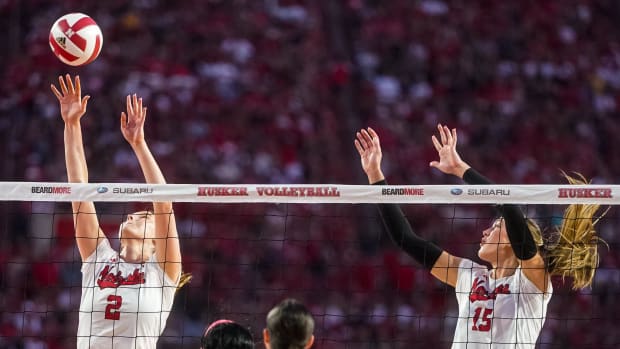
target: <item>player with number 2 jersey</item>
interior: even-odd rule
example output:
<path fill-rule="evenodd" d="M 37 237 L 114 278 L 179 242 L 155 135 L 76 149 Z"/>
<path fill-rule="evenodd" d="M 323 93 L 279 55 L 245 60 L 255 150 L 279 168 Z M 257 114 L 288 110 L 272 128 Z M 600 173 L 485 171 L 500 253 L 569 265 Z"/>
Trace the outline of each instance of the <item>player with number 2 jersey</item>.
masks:
<path fill-rule="evenodd" d="M 159 337 L 163 331 L 172 306 L 175 290 L 183 284 L 181 278 L 181 255 L 176 224 L 171 202 L 152 202 L 153 210 L 136 212 L 129 215 L 119 228 L 120 252 L 113 250 L 100 227 L 93 202 L 72 202 L 76 241 L 82 261 L 82 289 L 77 342 L 77 349 L 95 348 L 154 349 Z M 65 78 L 59 77 L 59 89 L 52 85 L 52 91 L 59 100 L 61 115 L 65 124 L 64 135 L 66 168 L 69 182 L 88 183 L 88 173 L 82 139 L 81 118 L 85 113 L 89 96 L 82 97 L 80 80 L 77 76 L 74 82 L 68 74 Z M 121 132 L 137 157 L 147 184 L 166 184 L 165 179 L 149 149 L 144 138 L 144 124 L 147 109 L 142 106 L 142 99 L 135 95 L 127 97 L 127 112 L 121 113 Z"/>
<path fill-rule="evenodd" d="M 111 248 L 107 240 L 103 240 L 98 246 L 96 251 L 82 263 L 82 292 L 79 315 L 78 338 L 79 348 L 95 347 L 112 348 L 155 348 L 158 337 L 163 331 L 174 300 L 177 284 L 164 273 L 153 255 L 148 261 L 141 263 L 132 263 L 123 261 L 118 252 Z"/>

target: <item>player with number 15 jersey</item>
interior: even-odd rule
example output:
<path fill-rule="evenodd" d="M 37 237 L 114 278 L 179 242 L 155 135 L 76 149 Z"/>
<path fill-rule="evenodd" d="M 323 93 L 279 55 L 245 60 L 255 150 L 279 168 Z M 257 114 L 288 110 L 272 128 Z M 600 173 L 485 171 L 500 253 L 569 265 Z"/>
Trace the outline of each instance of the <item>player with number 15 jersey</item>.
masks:
<path fill-rule="evenodd" d="M 520 267 L 511 275 L 495 279 L 490 271 L 484 266 L 463 258 L 458 269 L 458 274 L 455 290 L 459 310 L 459 314 L 452 348 L 474 348 L 490 346 L 495 349 L 502 348 L 512 348 L 533 347 L 545 322 L 547 309 L 553 290 L 552 283 L 548 281 L 546 292 L 542 293 L 524 274 Z"/>
<path fill-rule="evenodd" d="M 452 255 L 433 243 L 422 238 L 416 234 L 400 208 L 395 204 L 379 204 L 379 211 L 387 231 L 395 243 L 412 257 L 426 267 L 435 278 L 455 288 L 459 309 L 459 313 L 452 348 L 483 349 L 534 348 L 545 321 L 548 304 L 553 293 L 551 275 L 572 277 L 574 289 L 587 287 L 591 284 L 598 264 L 597 238 L 594 226 L 596 222 L 594 218 L 599 206 L 595 204 L 570 204 L 565 210 L 562 225 L 553 229 L 554 235 L 544 237 L 541 229 L 534 220 L 526 217 L 518 206 L 510 204 L 496 205 L 499 216 L 489 228 L 483 229 L 477 256 L 491 267 L 479 265 L 468 259 Z M 492 182 L 473 169 L 461 159 L 456 150 L 457 131 L 438 124 L 439 137 L 430 137 L 440 159 L 430 162 L 430 166 L 463 179 L 467 184 L 488 185 Z M 354 143 L 359 153 L 362 166 L 367 175 L 370 184 L 387 185 L 381 166 L 382 152 L 379 137 L 373 129 L 367 128 L 357 133 Z M 565 175 L 570 184 L 585 184 L 585 177 L 575 178 Z"/>

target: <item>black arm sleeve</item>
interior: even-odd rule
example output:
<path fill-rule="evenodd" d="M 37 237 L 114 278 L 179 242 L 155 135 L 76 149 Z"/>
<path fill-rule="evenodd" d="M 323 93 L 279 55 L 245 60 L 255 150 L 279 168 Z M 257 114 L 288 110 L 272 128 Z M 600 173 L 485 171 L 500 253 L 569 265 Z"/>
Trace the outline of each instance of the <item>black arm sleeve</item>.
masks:
<path fill-rule="evenodd" d="M 423 265 L 429 270 L 433 268 L 443 251 L 443 250 L 436 245 L 428 241 L 421 238 L 414 233 L 408 221 L 400 208 L 397 204 L 378 204 L 379 212 L 387 231 L 396 245 L 417 261 Z M 383 180 L 372 185 L 386 185 L 387 181 Z"/>
<path fill-rule="evenodd" d="M 504 219 L 509 239 L 513 250 L 516 256 L 520 260 L 528 260 L 534 257 L 537 253 L 537 247 L 529 229 L 524 215 L 518 206 L 510 204 L 504 205 L 496 205 L 496 209 Z M 493 184 L 490 180 L 482 175 L 472 168 L 469 168 L 463 175 L 463 180 L 468 184 L 476 185 L 485 184 Z"/>

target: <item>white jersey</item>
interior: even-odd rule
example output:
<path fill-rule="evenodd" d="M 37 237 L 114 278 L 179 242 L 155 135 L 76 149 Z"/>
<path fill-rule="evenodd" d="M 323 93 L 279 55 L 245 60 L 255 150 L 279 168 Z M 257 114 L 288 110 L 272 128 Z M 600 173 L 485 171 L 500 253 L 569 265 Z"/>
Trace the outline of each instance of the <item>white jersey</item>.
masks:
<path fill-rule="evenodd" d="M 145 263 L 128 263 L 120 259 L 118 252 L 112 249 L 106 239 L 99 244 L 95 252 L 82 263 L 82 291 L 79 317 L 77 349 L 97 348 L 140 349 L 154 349 L 159 337 L 163 331 L 172 306 L 177 284 L 170 279 L 161 268 L 154 255 Z"/>
<path fill-rule="evenodd" d="M 493 279 L 487 267 L 475 263 L 470 260 L 463 259 L 459 266 L 456 286 L 455 290 L 459 308 L 459 315 L 453 342 L 452 348 L 483 349 L 517 349 L 534 348 L 538 337 L 546 319 L 547 307 L 552 295 L 552 286 L 549 280 L 548 292 L 543 294 L 522 272 L 522 268 L 517 268 L 513 275 L 498 279 Z"/>

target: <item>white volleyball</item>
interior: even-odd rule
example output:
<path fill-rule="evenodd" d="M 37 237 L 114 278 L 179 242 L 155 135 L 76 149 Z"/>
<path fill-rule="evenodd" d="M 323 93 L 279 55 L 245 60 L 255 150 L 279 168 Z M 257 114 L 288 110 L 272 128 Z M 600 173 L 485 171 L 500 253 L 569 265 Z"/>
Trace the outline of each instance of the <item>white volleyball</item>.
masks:
<path fill-rule="evenodd" d="M 73 66 L 80 66 L 90 63 L 95 60 L 101 51 L 103 40 L 103 36 L 100 28 L 94 20 L 86 14 L 80 13 L 70 13 L 59 18 L 53 25 L 50 31 L 49 38 L 49 44 L 54 54 L 64 63 Z"/>

